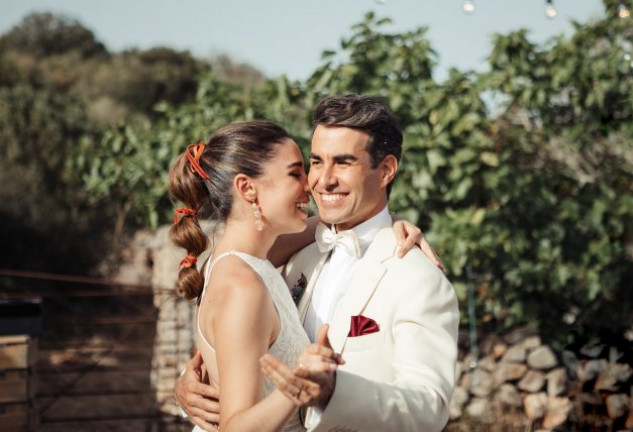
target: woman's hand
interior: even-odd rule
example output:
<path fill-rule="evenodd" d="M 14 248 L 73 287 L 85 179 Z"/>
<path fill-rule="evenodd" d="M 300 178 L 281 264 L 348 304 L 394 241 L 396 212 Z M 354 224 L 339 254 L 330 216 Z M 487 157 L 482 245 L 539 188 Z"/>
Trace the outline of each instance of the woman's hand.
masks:
<path fill-rule="evenodd" d="M 334 390 L 336 378 L 335 372 L 339 365 L 345 363 L 340 355 L 334 352 L 327 336 L 328 325 L 324 325 L 320 330 L 317 337 L 317 343 L 308 345 L 299 356 L 297 360 L 297 367 L 293 370 L 270 354 L 264 355 L 260 360 L 262 371 L 281 392 L 298 406 L 304 405 L 309 406 L 315 405 L 325 407 L 329 401 Z"/>
<path fill-rule="evenodd" d="M 401 258 L 410 250 L 415 246 L 418 246 L 427 257 L 444 273 L 445 269 L 439 258 L 439 257 L 427 241 L 422 231 L 418 227 L 407 221 L 401 219 L 396 215 L 392 213 L 393 227 L 399 247 L 398 248 L 398 257 Z"/>

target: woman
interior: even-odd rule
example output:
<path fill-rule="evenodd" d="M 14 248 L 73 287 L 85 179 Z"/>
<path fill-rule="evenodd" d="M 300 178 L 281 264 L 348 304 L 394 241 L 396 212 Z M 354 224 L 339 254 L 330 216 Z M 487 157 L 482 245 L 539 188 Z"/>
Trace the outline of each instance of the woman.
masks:
<path fill-rule="evenodd" d="M 281 127 L 263 120 L 226 125 L 212 135 L 208 143 L 189 146 L 186 153 L 179 157 L 170 171 L 170 191 L 173 197 L 185 204 L 186 208 L 176 211 L 184 216 L 172 228 L 171 237 L 174 242 L 187 250 L 187 257 L 180 263 L 179 284 L 185 298 L 199 298 L 197 318 L 197 342 L 212 382 L 220 384 L 220 427 L 222 431 L 277 430 L 304 431 L 297 414 L 297 405 L 309 403 L 318 395 L 318 385 L 306 381 L 300 399 L 287 397 L 270 383 L 264 381 L 258 360 L 268 352 L 292 365 L 309 341 L 300 322 L 296 308 L 285 283 L 272 264 L 266 258 L 278 235 L 305 231 L 309 198 L 303 159 L 297 145 Z M 196 258 L 208 247 L 208 239 L 199 226 L 197 218 L 201 214 L 208 214 L 211 219 L 225 223 L 224 232 L 202 274 L 195 269 Z M 323 358 L 332 372 L 336 366 L 337 358 L 333 352 Z"/>

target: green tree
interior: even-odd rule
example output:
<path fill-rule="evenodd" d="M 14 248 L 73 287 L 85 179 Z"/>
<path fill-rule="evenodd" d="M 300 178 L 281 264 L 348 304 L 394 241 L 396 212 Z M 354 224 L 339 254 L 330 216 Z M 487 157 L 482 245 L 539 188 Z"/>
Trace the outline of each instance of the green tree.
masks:
<path fill-rule="evenodd" d="M 36 269 L 42 271 L 83 271 L 102 257 L 103 248 L 99 248 L 100 231 L 93 228 L 100 225 L 105 229 L 109 225 L 100 218 L 107 217 L 107 211 L 101 213 L 89 206 L 84 186 L 79 178 L 73 177 L 68 165 L 75 147 L 81 142 L 87 143 L 91 141 L 93 134 L 86 121 L 84 107 L 77 99 L 24 87 L 0 90 L 0 202 L 1 234 L 6 246 L 2 250 L 3 266 L 20 269 Z"/>
<path fill-rule="evenodd" d="M 0 38 L 0 48 L 16 50 L 42 57 L 74 51 L 80 53 L 83 58 L 108 55 L 107 51 L 103 44 L 97 40 L 92 32 L 77 21 L 66 17 L 45 12 L 27 15 L 22 22 Z"/>
<path fill-rule="evenodd" d="M 487 89 L 504 102 L 498 123 L 504 126 L 504 144 L 525 140 L 533 154 L 526 166 L 533 171 L 523 176 L 530 186 L 525 195 L 514 197 L 512 205 L 521 215 L 528 214 L 532 217 L 518 219 L 531 246 L 531 255 L 516 263 L 516 271 L 506 270 L 500 279 L 513 288 L 515 300 L 525 314 L 562 331 L 586 328 L 619 332 L 633 324 L 630 285 L 633 275 L 633 152 L 632 103 L 633 66 L 631 59 L 633 28 L 630 21 L 617 18 L 614 12 L 617 5 L 607 1 L 607 18 L 585 25 L 575 24 L 576 30 L 572 38 L 558 37 L 543 48 L 530 43 L 524 30 L 496 38 L 490 60 L 491 72 L 481 79 Z M 566 326 L 559 319 L 565 312 L 572 325 Z M 542 307 L 543 302 L 555 307 Z"/>
<path fill-rule="evenodd" d="M 105 132 L 96 146 L 86 140 L 77 148 L 73 161 L 73 171 L 82 179 L 94 205 L 105 204 L 114 204 L 116 216 L 113 244 L 117 245 L 126 227 L 149 226 L 155 228 L 159 222 L 167 221 L 172 209 L 170 200 L 167 194 L 167 175 L 171 162 L 190 143 L 206 140 L 212 131 L 229 122 L 254 118 L 255 112 L 249 94 L 239 86 L 217 79 L 214 73 L 210 72 L 201 78 L 196 97 L 193 102 L 175 107 L 165 102 L 156 107 L 157 116 L 154 121 L 136 125 L 122 124 Z"/>

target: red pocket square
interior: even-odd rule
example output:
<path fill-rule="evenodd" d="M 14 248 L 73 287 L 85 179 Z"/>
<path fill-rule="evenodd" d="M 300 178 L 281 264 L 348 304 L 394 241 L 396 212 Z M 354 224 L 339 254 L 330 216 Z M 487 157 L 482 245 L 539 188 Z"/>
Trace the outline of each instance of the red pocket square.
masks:
<path fill-rule="evenodd" d="M 366 317 L 362 315 L 352 316 L 350 329 L 348 337 L 354 337 L 366 335 L 374 333 L 379 331 L 379 326 L 373 319 Z"/>

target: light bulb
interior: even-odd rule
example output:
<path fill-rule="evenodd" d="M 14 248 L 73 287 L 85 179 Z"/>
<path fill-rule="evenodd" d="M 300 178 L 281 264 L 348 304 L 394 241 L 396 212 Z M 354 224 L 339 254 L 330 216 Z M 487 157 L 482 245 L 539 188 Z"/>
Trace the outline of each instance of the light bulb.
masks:
<path fill-rule="evenodd" d="M 475 8 L 474 1 L 472 0 L 465 0 L 462 8 L 464 12 L 470 14 L 474 13 Z"/>
<path fill-rule="evenodd" d="M 557 11 L 553 4 L 553 0 L 547 0 L 546 3 L 545 10 L 545 14 L 548 18 L 552 19 L 556 17 L 557 15 Z"/>
<path fill-rule="evenodd" d="M 627 18 L 630 16 L 630 12 L 626 5 L 625 5 L 623 1 L 620 1 L 618 9 L 618 16 L 621 18 Z"/>

